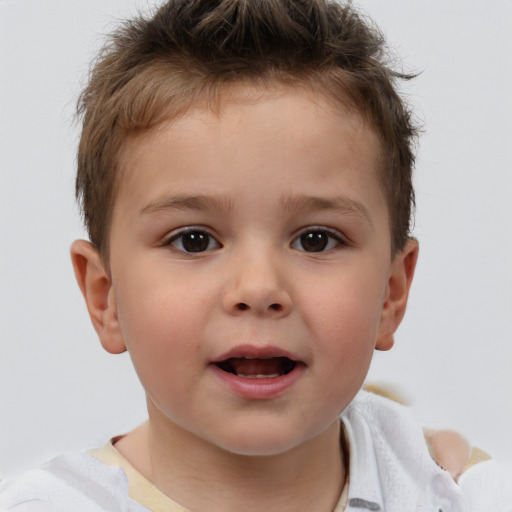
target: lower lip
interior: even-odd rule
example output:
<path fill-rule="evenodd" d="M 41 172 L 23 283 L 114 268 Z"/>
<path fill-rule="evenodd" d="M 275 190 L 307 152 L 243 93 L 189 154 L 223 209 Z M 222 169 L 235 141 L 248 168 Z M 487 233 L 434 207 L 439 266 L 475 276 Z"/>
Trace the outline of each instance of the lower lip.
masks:
<path fill-rule="evenodd" d="M 265 400 L 278 397 L 284 393 L 296 383 L 303 373 L 305 369 L 304 364 L 297 364 L 295 368 L 288 374 L 276 377 L 264 378 L 244 378 L 222 370 L 213 363 L 210 367 L 214 374 L 235 393 L 245 398 L 253 400 Z"/>

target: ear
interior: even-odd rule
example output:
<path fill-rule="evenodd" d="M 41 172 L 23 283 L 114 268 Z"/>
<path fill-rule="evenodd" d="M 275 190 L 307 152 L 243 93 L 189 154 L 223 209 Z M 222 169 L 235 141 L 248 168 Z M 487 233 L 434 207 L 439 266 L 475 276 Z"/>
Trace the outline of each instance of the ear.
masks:
<path fill-rule="evenodd" d="M 126 348 L 118 320 L 115 298 L 110 275 L 98 251 L 90 242 L 83 240 L 76 240 L 71 247 L 71 258 L 77 282 L 84 297 L 91 320 L 103 346 L 107 352 L 115 354 L 125 352 Z"/>
<path fill-rule="evenodd" d="M 401 322 L 405 313 L 410 288 L 414 274 L 419 250 L 419 246 L 416 239 L 410 238 L 407 242 L 403 250 L 395 256 L 391 264 L 390 276 L 388 282 L 386 298 L 382 311 L 377 342 L 376 349 L 381 350 L 387 350 L 391 349 L 394 343 L 394 333 Z"/>

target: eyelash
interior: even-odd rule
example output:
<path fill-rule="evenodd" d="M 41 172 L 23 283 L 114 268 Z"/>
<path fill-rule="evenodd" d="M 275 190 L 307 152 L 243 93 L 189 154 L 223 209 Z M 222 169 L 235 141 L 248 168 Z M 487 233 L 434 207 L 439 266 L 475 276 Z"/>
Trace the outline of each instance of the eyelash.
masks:
<path fill-rule="evenodd" d="M 291 241 L 290 248 L 304 252 L 315 253 L 326 252 L 335 249 L 340 246 L 346 246 L 347 242 L 338 231 L 333 230 L 323 227 L 307 227 Z M 167 247 L 171 246 L 178 251 L 188 254 L 198 254 L 223 247 L 214 237 L 205 230 L 200 227 L 196 227 L 192 226 L 175 231 L 172 235 L 163 242 L 162 246 Z M 196 250 L 188 250 L 193 247 L 184 247 L 184 239 L 188 234 L 192 237 L 188 242 L 197 243 Z M 311 250 L 307 251 L 303 244 L 307 242 L 304 237 L 313 235 L 309 242 Z M 319 246 L 313 247 L 319 242 Z M 325 234 L 326 238 L 322 238 Z M 302 245 L 299 248 L 298 244 Z"/>
<path fill-rule="evenodd" d="M 292 241 L 291 246 L 294 249 L 300 250 L 304 252 L 313 253 L 327 252 L 337 248 L 340 246 L 344 246 L 348 245 L 346 240 L 344 238 L 338 231 L 329 229 L 324 227 L 309 227 L 305 229 Z M 313 237 L 310 242 L 314 244 L 319 241 L 324 242 L 325 240 L 325 246 L 320 246 L 320 250 L 314 250 L 306 251 L 303 244 L 301 249 L 295 244 L 302 244 L 306 241 L 302 238 L 309 235 L 317 235 L 316 241 Z M 320 235 L 326 235 L 327 238 L 323 240 L 317 237 Z"/>
<path fill-rule="evenodd" d="M 171 236 L 164 241 L 162 245 L 165 247 L 171 246 L 178 251 L 188 254 L 197 254 L 223 247 L 214 237 L 201 227 L 187 227 L 174 232 Z M 190 242 L 200 242 L 198 248 L 202 250 L 187 250 L 183 244 L 184 242 L 184 237 L 188 235 L 192 236 L 197 236 L 196 240 L 191 239 Z M 203 248 L 202 247 L 201 242 L 206 242 L 207 245 Z"/>

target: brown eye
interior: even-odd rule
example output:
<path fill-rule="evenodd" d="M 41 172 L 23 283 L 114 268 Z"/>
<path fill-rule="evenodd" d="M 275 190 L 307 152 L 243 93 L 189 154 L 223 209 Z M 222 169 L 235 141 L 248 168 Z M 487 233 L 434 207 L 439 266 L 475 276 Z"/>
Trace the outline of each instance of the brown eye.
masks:
<path fill-rule="evenodd" d="M 188 252 L 201 252 L 205 251 L 208 247 L 209 243 L 209 237 L 207 234 L 200 232 L 192 232 L 182 236 L 182 244 L 184 249 Z"/>
<path fill-rule="evenodd" d="M 301 235 L 300 239 L 300 243 L 303 249 L 308 252 L 320 252 L 324 250 L 327 246 L 329 240 L 327 234 L 321 231 L 308 233 Z"/>
<path fill-rule="evenodd" d="M 305 231 L 292 242 L 291 247 L 298 250 L 306 252 L 324 252 L 336 248 L 337 246 L 344 245 L 343 239 L 335 233 L 325 229 L 312 229 L 308 231 Z"/>
<path fill-rule="evenodd" d="M 168 245 L 169 245 L 181 251 L 188 253 L 199 253 L 220 247 L 218 242 L 210 235 L 204 231 L 196 230 L 192 230 L 184 233 L 179 233 L 172 237 Z"/>

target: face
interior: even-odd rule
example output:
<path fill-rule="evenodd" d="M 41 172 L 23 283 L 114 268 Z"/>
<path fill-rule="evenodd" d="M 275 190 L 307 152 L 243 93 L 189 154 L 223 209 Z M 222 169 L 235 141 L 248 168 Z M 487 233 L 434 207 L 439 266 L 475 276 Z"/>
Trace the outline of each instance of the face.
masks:
<path fill-rule="evenodd" d="M 129 140 L 121 160 L 122 185 L 117 196 L 111 226 L 108 307 L 122 345 L 127 347 L 148 397 L 151 422 L 177 427 L 232 453 L 265 455 L 285 452 L 319 435 L 332 425 L 363 384 L 374 348 L 390 348 L 384 334 L 397 328 L 393 310 L 396 259 L 391 259 L 390 230 L 386 202 L 378 180 L 379 143 L 375 134 L 354 114 L 335 113 L 326 103 L 299 89 L 284 89 L 279 92 L 261 94 L 250 101 L 234 95 L 224 101 L 219 114 L 199 108 L 149 134 Z M 104 334 L 103 344 L 113 352 L 112 336 Z"/>

